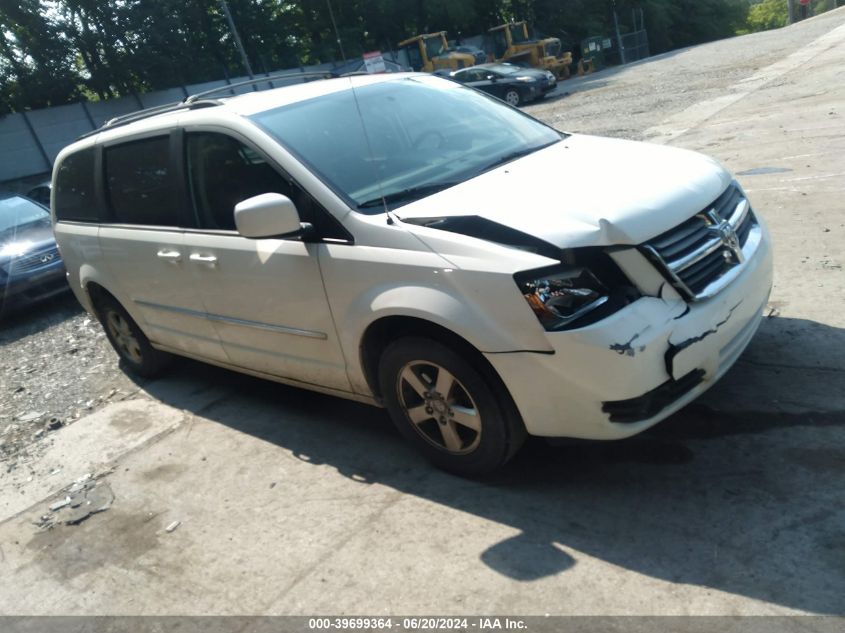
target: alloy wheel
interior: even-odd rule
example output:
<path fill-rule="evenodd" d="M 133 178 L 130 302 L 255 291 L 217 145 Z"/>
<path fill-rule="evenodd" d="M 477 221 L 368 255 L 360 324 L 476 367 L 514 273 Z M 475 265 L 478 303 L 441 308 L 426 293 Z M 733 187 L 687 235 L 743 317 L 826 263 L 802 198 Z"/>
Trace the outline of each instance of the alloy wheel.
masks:
<path fill-rule="evenodd" d="M 107 315 L 106 320 L 109 331 L 119 351 L 129 360 L 137 364 L 141 364 L 143 360 L 140 343 L 133 333 L 128 321 L 119 313 L 111 309 Z"/>
<path fill-rule="evenodd" d="M 399 373 L 397 381 L 397 390 L 400 404 L 415 430 L 427 441 L 438 448 L 452 454 L 466 454 L 476 449 L 480 443 L 482 430 L 482 420 L 478 408 L 466 388 L 446 369 L 432 362 L 414 361 L 405 365 Z"/>

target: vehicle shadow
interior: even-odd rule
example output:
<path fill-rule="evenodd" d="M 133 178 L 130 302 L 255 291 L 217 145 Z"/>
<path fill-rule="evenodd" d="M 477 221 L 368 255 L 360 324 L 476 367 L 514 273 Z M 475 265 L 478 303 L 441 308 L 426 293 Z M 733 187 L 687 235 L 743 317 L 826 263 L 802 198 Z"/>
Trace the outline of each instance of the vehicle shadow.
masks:
<path fill-rule="evenodd" d="M 37 303 L 6 309 L 0 308 L 0 345 L 12 342 L 31 335 L 36 334 L 82 313 L 83 309 L 72 293 L 69 287 L 67 292 Z"/>
<path fill-rule="evenodd" d="M 824 388 L 830 396 L 811 414 L 797 413 L 741 394 L 769 393 L 783 402 L 800 399 L 808 368 L 782 365 L 776 374 L 758 360 L 770 353 L 769 343 L 789 328 L 803 334 L 780 340 L 780 358 L 824 356 L 823 345 L 845 347 L 845 330 L 806 320 L 767 319 L 743 359 L 723 380 L 738 390 L 710 395 L 643 435 L 614 443 L 571 441 L 556 447 L 534 438 L 503 471 L 484 481 L 465 480 L 437 471 L 403 443 L 382 410 L 187 362 L 178 373 L 194 372 L 204 384 L 232 392 L 224 405 L 206 407 L 197 414 L 287 449 L 304 462 L 328 466 L 363 485 L 376 483 L 519 530 L 519 535 L 490 545 L 481 556 L 481 563 L 511 579 L 524 582 L 564 574 L 586 555 L 656 579 L 699 586 L 817 613 L 845 613 L 845 511 L 840 500 L 845 483 L 845 381 L 833 370 Z M 183 406 L 165 379 L 147 385 L 146 390 L 175 406 Z M 241 415 L 244 410 L 256 411 L 253 419 Z"/>

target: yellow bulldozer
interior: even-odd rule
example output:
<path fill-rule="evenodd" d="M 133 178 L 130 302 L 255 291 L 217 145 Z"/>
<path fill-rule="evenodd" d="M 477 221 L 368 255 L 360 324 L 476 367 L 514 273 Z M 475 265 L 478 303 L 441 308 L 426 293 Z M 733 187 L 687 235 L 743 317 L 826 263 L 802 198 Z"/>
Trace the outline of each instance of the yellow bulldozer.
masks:
<path fill-rule="evenodd" d="M 560 79 L 567 79 L 570 75 L 570 67 L 572 63 L 572 55 L 570 51 L 563 52 L 560 38 L 530 39 L 528 26 L 525 21 L 502 24 L 489 30 L 493 38 L 494 48 L 496 61 L 527 64 L 533 67 L 550 71 Z"/>
<path fill-rule="evenodd" d="M 440 70 L 455 70 L 484 62 L 483 58 L 479 60 L 478 55 L 468 48 L 466 52 L 454 49 L 450 49 L 445 31 L 434 33 L 417 35 L 399 43 L 399 49 L 404 50 L 407 54 L 410 66 L 416 71 L 433 72 Z"/>

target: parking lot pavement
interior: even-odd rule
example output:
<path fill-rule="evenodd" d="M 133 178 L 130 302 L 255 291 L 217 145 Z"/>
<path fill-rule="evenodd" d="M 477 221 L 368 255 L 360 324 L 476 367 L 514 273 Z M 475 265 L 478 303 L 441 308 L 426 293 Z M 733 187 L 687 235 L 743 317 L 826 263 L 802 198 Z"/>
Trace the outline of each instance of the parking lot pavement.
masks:
<path fill-rule="evenodd" d="M 469 614 L 733 614 L 842 613 L 845 590 L 845 393 L 845 282 L 843 278 L 845 138 L 845 31 L 824 38 L 845 22 L 845 9 L 810 23 L 812 55 L 746 73 L 769 72 L 768 81 L 729 85 L 729 93 L 742 95 L 715 108 L 708 93 L 642 128 L 647 131 L 667 122 L 677 134 L 651 130 L 661 141 L 713 154 L 734 170 L 772 229 L 776 251 L 776 285 L 761 330 L 737 366 L 702 399 L 643 436 L 616 443 L 577 443 L 555 447 L 532 441 L 500 475 L 484 482 L 465 481 L 432 469 L 397 437 L 383 411 L 186 362 L 130 399 L 55 432 L 54 450 L 68 459 L 48 497 L 40 488 L 0 524 L 0 613 L 77 614 L 343 614 L 432 613 Z M 65 494 L 59 489 L 90 472 L 115 495 L 109 507 L 76 525 L 35 526 Z M 109 436 L 111 450 L 96 454 L 79 439 L 111 424 L 137 431 Z M 586 90 L 535 108 L 576 108 L 595 97 Z M 646 63 L 614 75 L 629 83 L 655 73 Z M 654 63 L 686 63 L 694 48 Z"/>

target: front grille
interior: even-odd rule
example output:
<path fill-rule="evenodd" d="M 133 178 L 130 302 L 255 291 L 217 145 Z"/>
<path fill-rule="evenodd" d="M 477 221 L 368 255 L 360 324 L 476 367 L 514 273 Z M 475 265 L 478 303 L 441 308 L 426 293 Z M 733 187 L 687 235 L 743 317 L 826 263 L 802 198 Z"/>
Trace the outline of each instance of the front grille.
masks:
<path fill-rule="evenodd" d="M 718 281 L 740 266 L 746 257 L 744 249 L 757 222 L 748 202 L 737 184 L 733 183 L 722 195 L 704 210 L 672 229 L 643 244 L 641 249 L 673 286 L 689 301 L 705 299 L 720 289 Z"/>
<path fill-rule="evenodd" d="M 60 260 L 59 252 L 55 245 L 50 248 L 15 259 L 8 263 L 5 268 L 9 275 L 16 275 L 24 273 L 36 271 L 42 268 L 46 268 Z"/>
<path fill-rule="evenodd" d="M 611 422 L 622 423 L 633 423 L 649 419 L 653 417 L 685 395 L 702 382 L 704 375 L 704 370 L 696 369 L 677 380 L 671 379 L 652 390 L 638 397 L 619 401 L 607 401 L 603 403 L 602 410 L 608 414 Z"/>

